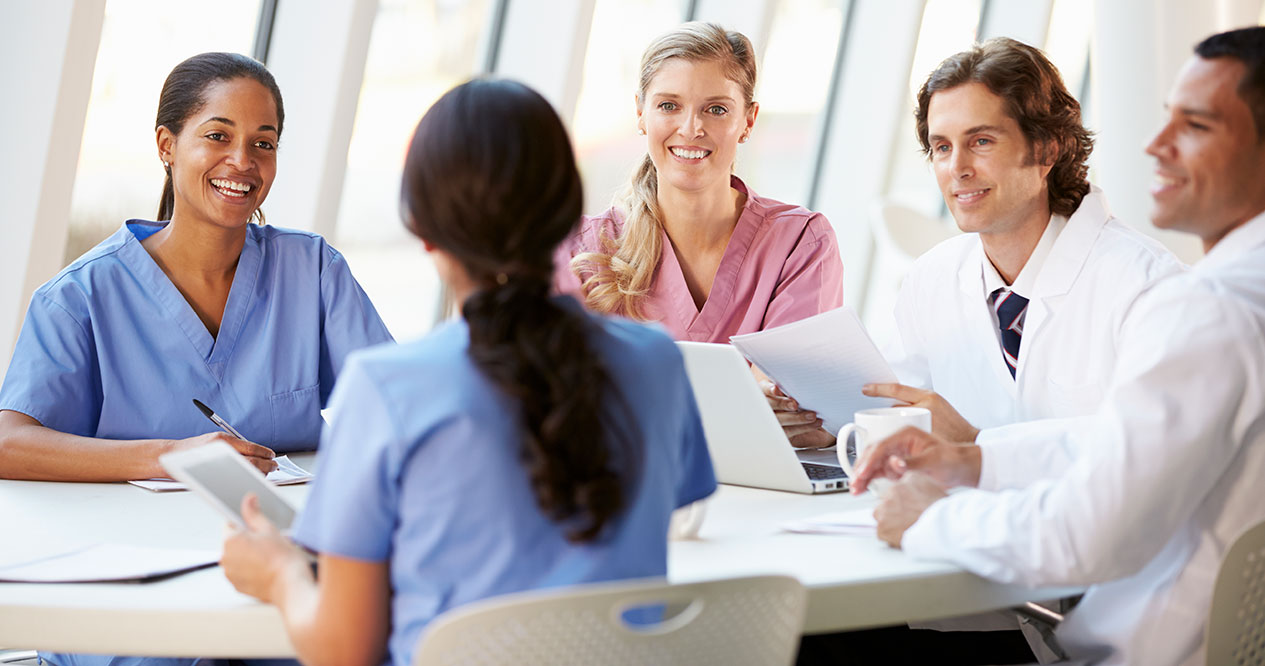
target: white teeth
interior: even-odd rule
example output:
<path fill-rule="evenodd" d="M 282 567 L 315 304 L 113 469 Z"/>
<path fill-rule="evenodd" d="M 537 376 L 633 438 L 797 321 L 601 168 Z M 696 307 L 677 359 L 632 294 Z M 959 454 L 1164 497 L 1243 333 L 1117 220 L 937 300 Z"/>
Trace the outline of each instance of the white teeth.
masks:
<path fill-rule="evenodd" d="M 986 190 L 981 189 L 975 191 L 958 193 L 954 196 L 960 200 L 974 198 L 984 193 Z"/>
<path fill-rule="evenodd" d="M 707 156 L 711 152 L 704 150 L 689 150 L 678 148 L 671 148 L 671 152 L 677 156 L 686 159 L 701 159 Z"/>
<path fill-rule="evenodd" d="M 1174 185 L 1178 184 L 1178 180 L 1175 178 L 1168 177 L 1156 174 L 1154 179 L 1157 184 L 1164 187 L 1174 186 Z"/>
<path fill-rule="evenodd" d="M 246 183 L 241 183 L 225 179 L 211 179 L 212 185 L 222 190 L 228 190 L 227 194 L 231 196 L 243 196 L 251 190 L 252 186 Z M 242 193 L 240 194 L 232 194 L 234 193 Z"/>

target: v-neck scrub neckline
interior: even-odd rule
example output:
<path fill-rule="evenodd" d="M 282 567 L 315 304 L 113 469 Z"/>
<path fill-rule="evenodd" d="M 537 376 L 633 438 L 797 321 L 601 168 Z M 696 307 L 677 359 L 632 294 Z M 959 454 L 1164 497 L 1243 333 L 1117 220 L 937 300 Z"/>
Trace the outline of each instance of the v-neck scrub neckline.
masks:
<path fill-rule="evenodd" d="M 323 423 L 320 412 L 348 353 L 392 338 L 340 254 L 314 233 L 249 224 L 218 336 L 214 338 L 188 302 L 140 243 L 166 223 L 132 220 L 59 273 L 34 294 L 0 393 L 0 409 L 19 411 L 60 432 L 110 439 L 181 439 L 216 430 L 192 404 L 193 397 L 203 401 L 249 439 L 280 451 L 314 450 Z"/>
<path fill-rule="evenodd" d="M 730 186 L 748 195 L 713 280 L 712 290 L 701 308 L 696 307 L 672 245 L 663 229 L 661 254 L 646 305 L 651 320 L 661 323 L 674 339 L 707 342 L 728 342 L 730 337 L 796 321 L 842 305 L 842 265 L 833 228 L 822 214 L 759 196 L 734 175 Z M 623 227 L 623 213 L 613 208 L 598 216 L 583 218 L 579 231 L 559 248 L 555 261 L 555 290 L 580 296 L 582 279 L 570 269 L 570 260 L 580 253 L 598 251 L 618 236 Z"/>

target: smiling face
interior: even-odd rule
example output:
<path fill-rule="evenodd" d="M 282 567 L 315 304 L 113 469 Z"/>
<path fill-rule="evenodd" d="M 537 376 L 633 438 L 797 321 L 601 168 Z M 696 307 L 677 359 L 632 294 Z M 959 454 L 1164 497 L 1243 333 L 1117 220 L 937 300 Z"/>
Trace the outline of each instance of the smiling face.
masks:
<path fill-rule="evenodd" d="M 948 207 L 962 231 L 984 234 L 1005 234 L 1023 231 L 1033 225 L 1044 225 L 1050 217 L 1047 178 L 1051 166 L 1040 164 L 1016 120 L 1006 112 L 1002 98 L 980 83 L 971 82 L 934 93 L 929 102 L 927 116 L 928 136 L 933 172 Z"/>
<path fill-rule="evenodd" d="M 160 158 L 170 165 L 175 196 L 172 219 L 196 220 L 224 227 L 240 227 L 249 222 L 251 216 L 262 204 L 275 177 L 278 118 L 273 94 L 264 86 L 248 77 L 212 82 L 204 89 L 204 105 L 186 119 L 180 135 L 175 135 L 165 126 L 156 130 Z"/>
<path fill-rule="evenodd" d="M 754 102 L 748 107 L 738 83 L 726 77 L 724 66 L 718 61 L 694 61 L 673 57 L 663 63 L 646 88 L 644 99 L 637 110 L 639 128 L 646 133 L 648 153 L 657 170 L 659 188 L 670 187 L 687 193 L 729 186 L 729 178 L 739 142 L 752 127 L 759 109 Z"/>
<path fill-rule="evenodd" d="M 1155 179 L 1151 189 L 1153 200 L 1152 221 L 1158 227 L 1186 231 L 1200 236 L 1207 250 L 1233 229 L 1265 209 L 1265 143 L 1259 139 L 1250 109 L 1236 91 L 1247 69 L 1241 61 L 1227 57 L 1208 59 L 1194 57 L 1184 67 L 1169 97 L 1167 121 L 1146 149 L 1156 160 Z"/>

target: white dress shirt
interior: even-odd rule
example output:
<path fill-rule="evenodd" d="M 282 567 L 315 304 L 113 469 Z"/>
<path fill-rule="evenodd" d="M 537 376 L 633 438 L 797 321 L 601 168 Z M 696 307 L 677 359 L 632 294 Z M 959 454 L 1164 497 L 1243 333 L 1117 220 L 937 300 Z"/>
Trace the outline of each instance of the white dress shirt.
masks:
<path fill-rule="evenodd" d="M 1023 421 L 1093 414 L 1104 397 L 1118 352 L 1116 338 L 1122 313 L 1147 283 L 1182 270 L 1182 264 L 1158 243 L 1112 218 L 1102 191 L 1094 187 L 1066 223 L 1056 215 L 1012 287 L 1028 300 L 1016 374 L 1012 377 L 1003 358 L 996 315 L 990 301 L 992 278 L 1004 285 L 985 254 L 978 234 L 967 234 L 944 241 L 918 259 L 902 286 L 895 309 L 896 335 L 883 351 L 903 384 L 936 391 L 977 428 L 990 428 Z"/>
<path fill-rule="evenodd" d="M 1228 234 L 1190 272 L 1163 280 L 1143 291 L 1124 318 L 1119 336 L 1119 359 L 1105 405 L 1093 418 L 1017 425 L 996 431 L 982 444 L 984 487 L 957 493 L 932 505 L 903 537 L 902 548 L 915 557 L 951 561 L 987 578 L 1036 586 L 1083 585 L 1091 587 L 1056 632 L 1071 657 L 1097 659 L 1109 664 L 1200 664 L 1213 584 L 1224 553 L 1236 537 L 1265 518 L 1265 502 L 1259 484 L 1265 477 L 1265 213 Z M 1032 466 L 1033 454 L 1051 464 Z"/>

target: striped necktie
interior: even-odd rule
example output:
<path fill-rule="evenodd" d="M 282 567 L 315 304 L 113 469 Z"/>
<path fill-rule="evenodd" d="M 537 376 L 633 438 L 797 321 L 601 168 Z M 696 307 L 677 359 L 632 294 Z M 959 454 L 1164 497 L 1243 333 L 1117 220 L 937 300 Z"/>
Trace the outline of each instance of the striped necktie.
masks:
<path fill-rule="evenodd" d="M 1012 378 L 1015 377 L 1025 314 L 1029 300 L 1004 287 L 993 292 L 993 306 L 996 312 L 1000 329 L 1003 352 L 1003 356 Z"/>

